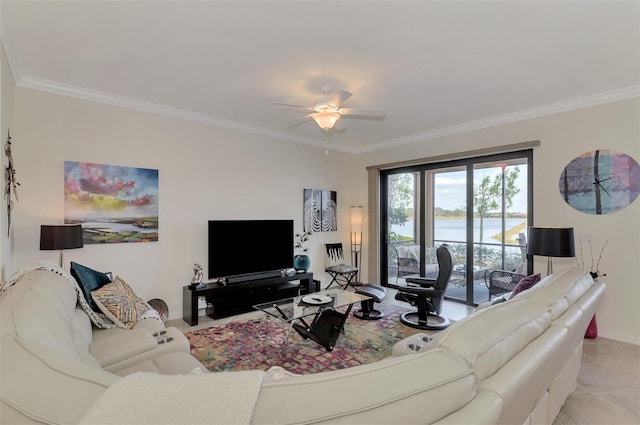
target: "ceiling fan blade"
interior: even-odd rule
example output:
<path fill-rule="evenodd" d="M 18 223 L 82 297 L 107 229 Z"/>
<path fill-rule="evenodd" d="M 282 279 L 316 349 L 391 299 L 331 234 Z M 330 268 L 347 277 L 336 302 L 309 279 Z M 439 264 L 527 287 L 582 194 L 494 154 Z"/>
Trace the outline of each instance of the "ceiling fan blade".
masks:
<path fill-rule="evenodd" d="M 338 112 L 343 115 L 360 116 L 364 116 L 381 118 L 385 117 L 385 111 L 381 109 L 356 108 L 341 108 Z"/>
<path fill-rule="evenodd" d="M 305 115 L 292 120 L 284 123 L 284 126 L 289 127 L 290 127 L 301 124 L 313 115 L 312 113 Z"/>
<path fill-rule="evenodd" d="M 299 105 L 293 104 L 284 103 L 280 102 L 274 102 L 271 104 L 278 106 L 283 106 L 292 108 L 303 109 L 311 111 L 315 111 L 315 110 L 306 106 Z"/>
<path fill-rule="evenodd" d="M 352 96 L 352 93 L 348 91 L 344 90 L 339 90 L 329 98 L 326 103 L 330 106 L 337 108 L 340 108 L 343 103 L 349 98 Z"/>

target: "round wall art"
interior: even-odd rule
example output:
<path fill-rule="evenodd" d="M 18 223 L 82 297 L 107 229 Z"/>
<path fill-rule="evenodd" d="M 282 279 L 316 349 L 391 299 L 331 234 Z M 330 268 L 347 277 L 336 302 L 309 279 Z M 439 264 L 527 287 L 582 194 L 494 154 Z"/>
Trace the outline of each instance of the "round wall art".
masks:
<path fill-rule="evenodd" d="M 619 152 L 608 150 L 596 150 L 581 154 L 566 165 L 559 179 L 559 190 L 564 200 L 572 207 L 582 212 L 590 214 L 606 214 L 618 211 L 633 203 L 640 193 L 640 165 L 630 156 Z"/>

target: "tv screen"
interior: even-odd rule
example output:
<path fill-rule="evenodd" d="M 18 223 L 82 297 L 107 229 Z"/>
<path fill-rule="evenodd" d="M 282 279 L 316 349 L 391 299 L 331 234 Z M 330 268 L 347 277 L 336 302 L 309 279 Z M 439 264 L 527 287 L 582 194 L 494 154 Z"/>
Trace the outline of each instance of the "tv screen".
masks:
<path fill-rule="evenodd" d="M 209 279 L 257 273 L 284 269 L 293 267 L 293 236 L 293 220 L 209 220 L 208 225 L 208 275 Z"/>

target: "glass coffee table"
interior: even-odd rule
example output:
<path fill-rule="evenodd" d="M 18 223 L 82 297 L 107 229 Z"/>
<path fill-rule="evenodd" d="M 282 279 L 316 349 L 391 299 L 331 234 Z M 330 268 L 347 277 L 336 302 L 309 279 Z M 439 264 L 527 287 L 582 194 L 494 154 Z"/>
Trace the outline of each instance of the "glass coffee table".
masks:
<path fill-rule="evenodd" d="M 255 305 L 254 308 L 263 312 L 289 325 L 283 344 L 285 348 L 292 328 L 304 338 L 312 340 L 323 346 L 327 351 L 332 351 L 354 304 L 370 298 L 369 296 L 355 293 L 341 289 L 318 291 L 307 295 L 294 297 Z M 346 306 L 344 313 L 335 309 Z"/>

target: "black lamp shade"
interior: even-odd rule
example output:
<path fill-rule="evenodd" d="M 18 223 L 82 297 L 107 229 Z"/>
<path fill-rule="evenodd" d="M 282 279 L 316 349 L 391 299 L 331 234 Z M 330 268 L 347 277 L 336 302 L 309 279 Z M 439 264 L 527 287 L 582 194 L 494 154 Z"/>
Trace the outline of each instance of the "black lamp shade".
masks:
<path fill-rule="evenodd" d="M 574 236 L 574 228 L 535 227 L 529 227 L 527 254 L 534 255 L 552 257 L 575 257 Z"/>
<path fill-rule="evenodd" d="M 40 250 L 58 250 L 79 248 L 83 248 L 83 233 L 81 225 L 41 225 L 40 246 Z"/>

